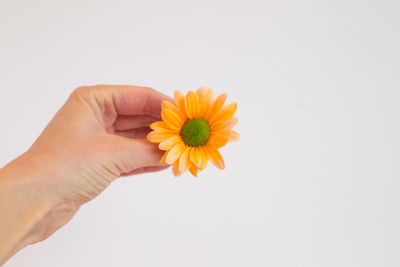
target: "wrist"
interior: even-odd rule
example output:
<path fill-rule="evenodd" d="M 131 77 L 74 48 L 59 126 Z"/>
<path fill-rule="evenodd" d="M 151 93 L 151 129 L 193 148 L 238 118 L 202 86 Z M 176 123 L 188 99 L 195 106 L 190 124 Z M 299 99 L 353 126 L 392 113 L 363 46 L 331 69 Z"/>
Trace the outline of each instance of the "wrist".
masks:
<path fill-rule="evenodd" d="M 24 154 L 1 169 L 0 170 L 0 218 L 2 218 L 0 222 L 0 265 L 19 250 L 28 245 L 43 239 L 40 229 L 40 225 L 43 220 L 54 208 L 56 204 L 51 195 L 45 192 L 45 188 L 40 184 L 40 177 L 39 168 L 35 168 L 35 163 L 29 160 L 28 156 Z"/>

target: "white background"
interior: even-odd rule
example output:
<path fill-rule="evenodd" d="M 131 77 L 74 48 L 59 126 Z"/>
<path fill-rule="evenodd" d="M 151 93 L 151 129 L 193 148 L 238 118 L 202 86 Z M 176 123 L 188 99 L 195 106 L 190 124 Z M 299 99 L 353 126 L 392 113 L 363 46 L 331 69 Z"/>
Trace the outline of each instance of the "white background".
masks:
<path fill-rule="evenodd" d="M 131 1 L 30 1 L 0 0 L 0 167 L 26 150 L 76 86 L 103 83 L 147 85 L 172 96 L 174 89 L 185 91 L 204 85 L 229 94 L 229 100 L 238 102 L 240 141 L 222 149 L 228 167 L 224 172 L 210 167 L 197 180 L 188 175 L 175 179 L 169 171 L 126 178 L 117 181 L 95 200 L 83 206 L 71 222 L 44 242 L 25 248 L 7 263 L 6 267 L 43 266 L 219 266 L 306 266 L 400 266 L 400 76 L 400 1 L 342 0 L 323 1 L 311 0 L 217 1 L 213 0 Z"/>

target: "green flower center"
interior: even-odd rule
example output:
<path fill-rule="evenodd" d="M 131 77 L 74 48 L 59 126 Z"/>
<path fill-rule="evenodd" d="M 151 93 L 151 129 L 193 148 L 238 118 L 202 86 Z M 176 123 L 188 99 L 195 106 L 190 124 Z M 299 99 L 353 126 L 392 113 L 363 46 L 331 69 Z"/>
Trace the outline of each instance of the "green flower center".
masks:
<path fill-rule="evenodd" d="M 204 119 L 200 118 L 197 118 L 186 121 L 186 122 L 182 128 L 181 135 L 186 145 L 195 147 L 200 146 L 205 144 L 209 138 L 210 134 L 210 129 L 208 124 Z"/>

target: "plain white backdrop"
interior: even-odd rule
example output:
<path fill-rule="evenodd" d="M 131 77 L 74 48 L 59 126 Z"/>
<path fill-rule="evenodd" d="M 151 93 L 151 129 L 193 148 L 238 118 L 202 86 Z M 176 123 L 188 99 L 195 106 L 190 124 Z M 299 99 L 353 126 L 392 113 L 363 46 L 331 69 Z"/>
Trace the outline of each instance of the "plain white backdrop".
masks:
<path fill-rule="evenodd" d="M 93 201 L 83 206 L 71 222 L 44 242 L 25 248 L 6 263 L 5 267 L 38 266 L 88 266 L 193 267 L 277 266 L 288 267 L 341 266 L 383 267 L 400 266 L 400 32 L 400 2 L 380 0 L 259 0 L 236 1 L 232 0 L 108 1 L 57 0 L 37 1 L 0 0 L 0 167 L 27 150 L 73 89 L 81 85 L 108 84 L 146 85 L 170 95 L 176 89 L 187 91 L 204 85 L 213 88 L 218 94 L 228 92 L 228 100 L 238 102 L 238 131 L 243 138 L 221 150 L 228 166 L 224 172 L 210 166 L 196 179 L 187 174 L 177 179 L 168 171 L 120 179 Z"/>

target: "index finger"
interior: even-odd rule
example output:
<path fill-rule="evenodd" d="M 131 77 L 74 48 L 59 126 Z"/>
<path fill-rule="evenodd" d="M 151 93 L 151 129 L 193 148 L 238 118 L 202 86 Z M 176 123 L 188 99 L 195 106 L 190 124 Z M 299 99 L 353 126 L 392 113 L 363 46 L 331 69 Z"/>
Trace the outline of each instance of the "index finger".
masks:
<path fill-rule="evenodd" d="M 152 116 L 157 118 L 161 118 L 161 104 L 164 99 L 173 103 L 175 101 L 170 97 L 155 90 L 151 88 L 147 87 L 124 85 L 98 85 L 94 87 L 98 90 L 102 91 L 102 95 L 104 95 L 108 100 L 112 102 L 118 115 L 147 115 Z"/>

